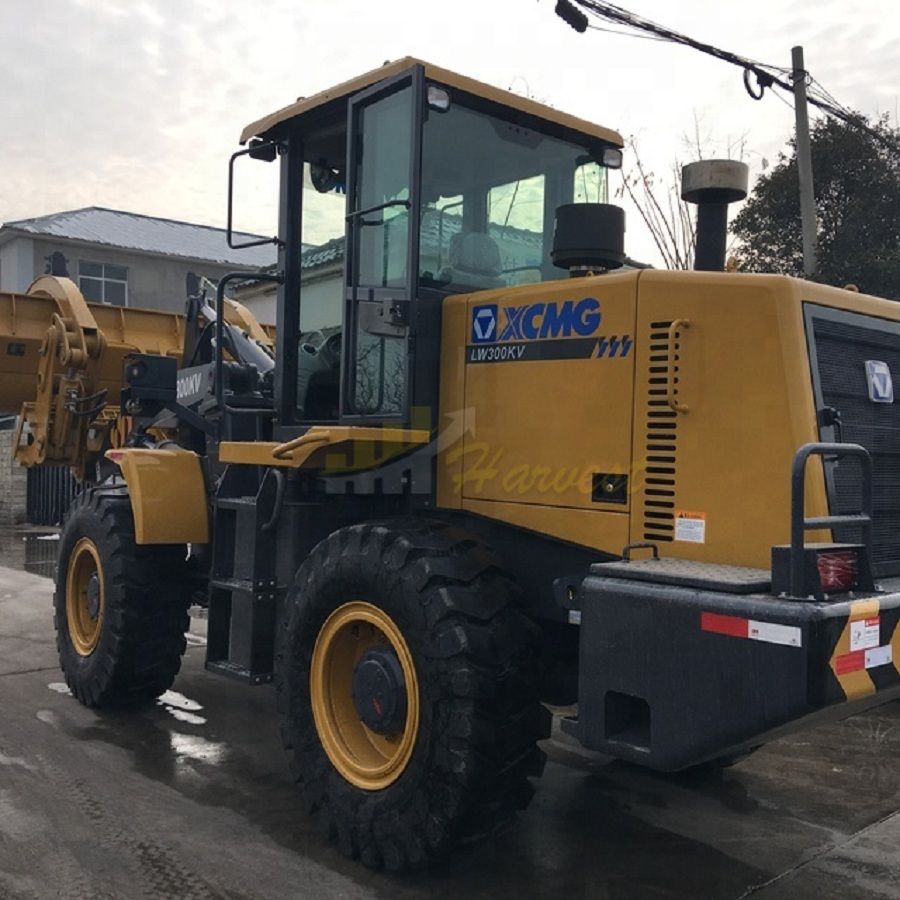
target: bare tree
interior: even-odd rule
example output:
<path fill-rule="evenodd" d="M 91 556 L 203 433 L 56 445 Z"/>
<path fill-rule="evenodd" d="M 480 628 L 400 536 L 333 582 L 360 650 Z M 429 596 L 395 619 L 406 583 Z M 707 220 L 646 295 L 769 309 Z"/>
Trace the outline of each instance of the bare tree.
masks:
<path fill-rule="evenodd" d="M 648 170 L 639 153 L 636 140 L 632 136 L 627 143 L 633 163 L 630 169 L 623 171 L 622 185 L 618 192 L 620 196 L 628 196 L 651 235 L 667 269 L 690 269 L 693 263 L 695 244 L 693 217 L 689 206 L 681 200 L 681 163 L 676 159 L 665 179 L 658 178 L 652 170 Z"/>
<path fill-rule="evenodd" d="M 617 193 L 618 197 L 627 196 L 636 208 L 652 237 L 667 269 L 689 270 L 693 265 L 695 250 L 695 209 L 681 199 L 681 171 L 684 163 L 711 158 L 717 153 L 722 153 L 725 158 L 742 160 L 746 154 L 746 135 L 734 140 L 730 139 L 723 145 L 716 143 L 710 134 L 703 132 L 701 120 L 695 114 L 693 132 L 682 137 L 683 153 L 676 157 L 662 176 L 658 176 L 642 159 L 636 138 L 632 135 L 628 140 L 628 155 L 633 161 L 631 167 L 623 172 L 623 182 Z"/>

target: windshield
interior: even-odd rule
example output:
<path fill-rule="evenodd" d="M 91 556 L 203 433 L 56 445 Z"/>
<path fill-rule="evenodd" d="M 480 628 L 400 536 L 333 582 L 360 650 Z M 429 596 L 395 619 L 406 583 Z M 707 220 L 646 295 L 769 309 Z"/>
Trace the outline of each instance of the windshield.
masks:
<path fill-rule="evenodd" d="M 447 289 L 500 287 L 563 278 L 564 272 L 550 262 L 555 209 L 566 202 L 607 202 L 607 170 L 597 161 L 603 146 L 573 143 L 536 132 L 477 110 L 456 99 L 445 112 L 430 109 L 423 129 L 422 196 L 419 275 L 422 285 Z"/>

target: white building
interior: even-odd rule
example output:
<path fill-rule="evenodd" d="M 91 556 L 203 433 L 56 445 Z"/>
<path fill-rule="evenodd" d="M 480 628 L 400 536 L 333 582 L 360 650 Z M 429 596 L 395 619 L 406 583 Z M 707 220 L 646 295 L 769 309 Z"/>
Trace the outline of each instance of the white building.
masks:
<path fill-rule="evenodd" d="M 186 297 L 186 277 L 191 273 L 216 281 L 223 273 L 238 269 L 257 269 L 274 265 L 277 255 L 274 243 L 236 251 L 228 246 L 224 229 L 96 207 L 86 208 L 6 223 L 0 229 L 0 292 L 24 292 L 35 277 L 45 274 L 64 275 L 75 281 L 88 301 L 182 312 Z M 238 241 L 258 239 L 257 235 L 235 234 Z"/>

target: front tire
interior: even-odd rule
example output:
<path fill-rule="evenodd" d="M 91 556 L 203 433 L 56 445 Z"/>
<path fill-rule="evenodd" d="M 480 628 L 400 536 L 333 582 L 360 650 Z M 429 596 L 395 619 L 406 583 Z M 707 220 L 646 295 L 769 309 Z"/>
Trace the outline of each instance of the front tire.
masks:
<path fill-rule="evenodd" d="M 336 531 L 317 546 L 300 568 L 287 603 L 276 667 L 277 694 L 284 742 L 308 809 L 324 833 L 348 856 L 394 871 L 417 868 L 443 856 L 455 844 L 491 835 L 528 803 L 534 791 L 528 779 L 541 773 L 545 757 L 535 743 L 549 734 L 549 715 L 537 700 L 538 632 L 517 607 L 518 591 L 489 549 L 443 523 L 386 522 L 353 526 Z"/>
<path fill-rule="evenodd" d="M 135 543 L 131 504 L 123 488 L 93 488 L 78 496 L 71 505 L 61 534 L 54 599 L 54 619 L 60 663 L 66 682 L 75 697 L 87 707 L 97 708 L 144 702 L 158 697 L 172 685 L 186 647 L 185 633 L 189 625 L 184 545 L 142 546 Z"/>

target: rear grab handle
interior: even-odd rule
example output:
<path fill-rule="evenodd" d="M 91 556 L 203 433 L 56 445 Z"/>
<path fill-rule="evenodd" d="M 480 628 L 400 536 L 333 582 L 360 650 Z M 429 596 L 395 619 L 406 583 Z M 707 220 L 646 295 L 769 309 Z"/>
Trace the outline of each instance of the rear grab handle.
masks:
<path fill-rule="evenodd" d="M 687 330 L 692 325 L 689 319 L 674 319 L 669 326 L 668 333 L 668 357 L 666 373 L 666 399 L 670 408 L 677 413 L 688 413 L 689 407 L 678 399 L 676 384 L 676 358 L 675 349 L 677 332 Z"/>

